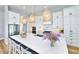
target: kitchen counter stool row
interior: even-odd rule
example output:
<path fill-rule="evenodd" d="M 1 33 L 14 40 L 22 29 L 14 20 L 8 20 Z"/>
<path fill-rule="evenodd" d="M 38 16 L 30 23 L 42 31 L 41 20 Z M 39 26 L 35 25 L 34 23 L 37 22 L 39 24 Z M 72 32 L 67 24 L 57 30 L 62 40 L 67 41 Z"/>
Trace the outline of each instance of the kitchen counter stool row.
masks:
<path fill-rule="evenodd" d="M 19 42 L 14 40 L 15 39 L 9 38 L 8 43 L 9 50 L 9 54 L 39 54 L 28 47 L 24 45 Z"/>

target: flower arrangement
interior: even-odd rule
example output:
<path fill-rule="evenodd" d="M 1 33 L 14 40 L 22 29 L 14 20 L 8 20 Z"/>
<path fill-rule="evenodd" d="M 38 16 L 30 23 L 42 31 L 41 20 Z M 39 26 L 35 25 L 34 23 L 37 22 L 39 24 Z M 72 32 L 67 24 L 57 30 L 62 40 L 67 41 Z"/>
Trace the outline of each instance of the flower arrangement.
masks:
<path fill-rule="evenodd" d="M 51 46 L 54 46 L 54 43 L 58 40 L 60 39 L 58 37 L 62 36 L 59 34 L 61 33 L 52 32 L 48 31 L 44 31 L 43 33 L 44 35 L 44 39 L 49 39 L 51 42 Z"/>

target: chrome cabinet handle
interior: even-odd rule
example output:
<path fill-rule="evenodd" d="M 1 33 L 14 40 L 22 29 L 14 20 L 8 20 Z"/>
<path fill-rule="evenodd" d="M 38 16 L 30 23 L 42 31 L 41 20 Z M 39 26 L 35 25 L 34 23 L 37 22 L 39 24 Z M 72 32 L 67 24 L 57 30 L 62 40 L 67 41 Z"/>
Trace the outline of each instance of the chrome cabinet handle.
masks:
<path fill-rule="evenodd" d="M 72 40 L 71 38 L 70 40 Z"/>
<path fill-rule="evenodd" d="M 72 15 L 71 11 L 69 14 L 70 15 Z"/>
<path fill-rule="evenodd" d="M 72 36 L 73 35 L 69 36 L 72 37 Z"/>
<path fill-rule="evenodd" d="M 70 32 L 73 32 L 71 29 Z"/>

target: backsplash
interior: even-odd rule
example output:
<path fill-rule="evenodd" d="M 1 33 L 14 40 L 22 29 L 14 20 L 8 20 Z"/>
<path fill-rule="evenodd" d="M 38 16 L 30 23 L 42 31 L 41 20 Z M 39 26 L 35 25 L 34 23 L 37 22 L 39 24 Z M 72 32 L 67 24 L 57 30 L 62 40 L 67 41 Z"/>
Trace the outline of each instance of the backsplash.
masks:
<path fill-rule="evenodd" d="M 44 27 L 44 31 L 52 31 L 52 24 L 45 24 Z"/>

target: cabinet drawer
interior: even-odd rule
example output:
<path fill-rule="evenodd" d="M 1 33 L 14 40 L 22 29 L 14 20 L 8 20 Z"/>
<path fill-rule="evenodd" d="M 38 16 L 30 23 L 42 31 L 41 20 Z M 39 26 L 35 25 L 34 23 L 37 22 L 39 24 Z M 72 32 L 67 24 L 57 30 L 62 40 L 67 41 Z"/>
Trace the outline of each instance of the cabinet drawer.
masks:
<path fill-rule="evenodd" d="M 79 47 L 79 38 L 78 34 L 74 34 L 74 36 L 70 37 L 69 36 L 65 36 L 65 37 L 67 44 L 74 46 L 75 46 Z"/>

